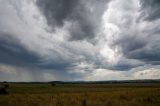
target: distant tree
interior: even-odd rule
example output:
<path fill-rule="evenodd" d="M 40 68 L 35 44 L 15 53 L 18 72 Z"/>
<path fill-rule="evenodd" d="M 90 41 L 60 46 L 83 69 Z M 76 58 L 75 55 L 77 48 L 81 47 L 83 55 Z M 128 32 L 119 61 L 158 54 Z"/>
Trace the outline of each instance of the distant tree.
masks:
<path fill-rule="evenodd" d="M 4 86 L 5 88 L 9 88 L 9 84 L 5 84 Z"/>
<path fill-rule="evenodd" d="M 8 94 L 7 90 L 5 89 L 7 88 L 0 88 L 0 94 Z"/>
<path fill-rule="evenodd" d="M 0 89 L 0 94 L 8 94 L 7 89 L 8 87 L 9 89 L 9 85 L 5 80 L 2 85 L 3 85 Z"/>
<path fill-rule="evenodd" d="M 7 83 L 7 81 L 3 81 L 3 83 Z"/>
<path fill-rule="evenodd" d="M 9 88 L 9 85 L 7 81 L 5 81 L 3 82 L 4 88 Z"/>
<path fill-rule="evenodd" d="M 51 85 L 53 86 L 57 85 L 53 82 L 51 82 Z"/>

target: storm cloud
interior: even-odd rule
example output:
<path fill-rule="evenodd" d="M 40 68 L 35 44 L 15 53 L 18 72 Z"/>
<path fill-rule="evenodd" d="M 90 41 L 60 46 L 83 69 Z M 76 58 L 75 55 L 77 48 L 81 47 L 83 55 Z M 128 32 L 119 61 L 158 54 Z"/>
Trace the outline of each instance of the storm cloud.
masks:
<path fill-rule="evenodd" d="M 116 22 L 118 20 L 112 20 L 113 22 L 111 23 L 117 27 L 119 31 L 117 35 L 113 35 L 115 36 L 114 40 L 110 44 L 112 48 L 113 48 L 117 47 L 124 57 L 128 59 L 132 59 L 140 61 L 146 64 L 158 65 L 159 64 L 160 56 L 159 58 L 160 42 L 159 29 L 158 25 L 160 22 L 158 19 L 159 19 L 157 9 L 159 11 L 158 7 L 159 7 L 158 1 L 154 0 L 150 2 L 151 1 L 147 1 L 141 0 L 140 2 L 139 0 L 140 7 L 138 8 L 131 8 L 130 6 L 130 10 L 122 10 L 124 15 L 120 16 L 119 18 L 123 20 L 124 18 L 124 23 Z M 143 12 L 145 11 L 149 11 L 145 14 Z M 134 11 L 131 13 L 127 12 L 129 11 Z M 157 16 L 156 18 L 154 14 L 157 14 Z M 148 14 L 148 16 L 145 15 Z"/>
<path fill-rule="evenodd" d="M 143 15 L 145 20 L 152 21 L 156 20 L 160 18 L 160 14 L 159 16 L 160 12 L 159 10 L 160 10 L 159 4 L 160 6 L 160 1 L 158 0 L 145 0 L 147 1 L 141 0 L 140 2 L 141 6 L 142 14 Z"/>
<path fill-rule="evenodd" d="M 69 22 L 71 23 L 70 28 L 68 28 L 70 34 L 69 39 L 70 40 L 77 40 L 90 39 L 94 38 L 95 35 L 96 37 L 96 33 L 101 24 L 100 19 L 103 14 L 103 13 L 107 6 L 107 2 L 108 4 L 109 0 L 99 0 L 101 1 L 95 0 L 86 0 L 88 1 L 82 0 L 66 0 L 68 1 L 64 0 L 37 0 L 37 4 L 40 9 L 46 18 L 47 19 L 47 23 L 51 28 L 52 32 L 57 27 L 62 27 L 67 23 L 65 22 Z"/>
<path fill-rule="evenodd" d="M 160 78 L 160 23 L 159 17 L 160 5 L 158 0 L 148 1 L 150 0 L 104 0 L 1 0 L 0 3 L 0 74 L 0 81 L 42 81 L 61 80 L 65 81 L 82 80 L 113 80 L 136 79 L 155 79 Z"/>

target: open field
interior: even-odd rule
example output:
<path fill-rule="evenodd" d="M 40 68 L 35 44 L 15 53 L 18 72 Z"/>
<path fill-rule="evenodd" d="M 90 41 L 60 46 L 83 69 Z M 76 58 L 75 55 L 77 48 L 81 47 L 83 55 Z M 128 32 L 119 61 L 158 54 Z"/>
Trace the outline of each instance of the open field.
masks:
<path fill-rule="evenodd" d="M 56 84 L 54 87 L 50 84 L 17 84 L 11 83 L 13 84 L 9 84 L 9 88 L 6 90 L 10 93 L 6 95 L 0 95 L 0 106 L 82 106 L 82 102 L 86 101 L 87 106 L 160 106 L 160 84 L 158 83 L 132 83 L 112 84 Z"/>

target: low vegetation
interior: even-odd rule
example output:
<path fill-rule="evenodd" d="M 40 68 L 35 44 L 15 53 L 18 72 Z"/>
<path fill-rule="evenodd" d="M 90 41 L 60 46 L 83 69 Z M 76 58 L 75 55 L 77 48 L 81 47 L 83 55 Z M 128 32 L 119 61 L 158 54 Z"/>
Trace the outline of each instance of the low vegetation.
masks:
<path fill-rule="evenodd" d="M 76 84 L 26 84 L 19 84 L 11 83 L 13 84 L 9 84 L 9 86 L 6 90 L 10 93 L 7 95 L 0 95 L 0 106 L 84 106 L 82 105 L 91 106 L 160 106 L 160 85 L 159 83 L 153 84 L 155 83 L 145 83 L 147 84 L 142 83 L 136 84 L 137 83 L 131 84 L 133 83 L 127 84 Z"/>

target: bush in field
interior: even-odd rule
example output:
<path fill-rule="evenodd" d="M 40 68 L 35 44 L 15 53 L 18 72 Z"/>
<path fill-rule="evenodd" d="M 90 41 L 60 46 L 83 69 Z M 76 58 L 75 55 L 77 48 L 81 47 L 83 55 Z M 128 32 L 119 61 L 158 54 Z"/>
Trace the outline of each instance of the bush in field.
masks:
<path fill-rule="evenodd" d="M 7 89 L 8 87 L 9 89 L 9 84 L 5 81 L 3 82 L 3 86 L 4 87 L 0 88 L 0 94 L 8 94 Z"/>
<path fill-rule="evenodd" d="M 50 84 L 53 86 L 57 85 L 53 82 Z"/>
<path fill-rule="evenodd" d="M 5 88 L 9 88 L 9 85 L 7 84 L 4 85 Z"/>
<path fill-rule="evenodd" d="M 9 88 L 9 84 L 5 81 L 4 80 L 3 84 L 5 88 Z"/>
<path fill-rule="evenodd" d="M 8 94 L 7 90 L 5 89 L 7 88 L 0 88 L 0 94 Z"/>

